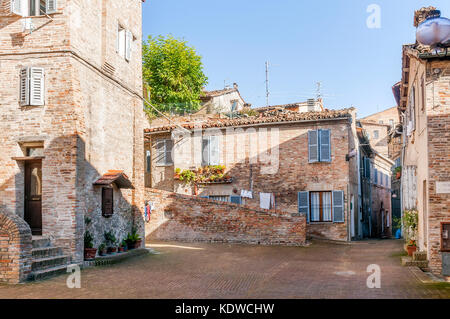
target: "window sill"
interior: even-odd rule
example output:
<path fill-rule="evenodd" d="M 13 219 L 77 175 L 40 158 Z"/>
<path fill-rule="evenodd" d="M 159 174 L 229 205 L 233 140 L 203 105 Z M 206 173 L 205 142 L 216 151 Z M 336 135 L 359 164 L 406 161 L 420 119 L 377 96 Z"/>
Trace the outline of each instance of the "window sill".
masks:
<path fill-rule="evenodd" d="M 170 167 L 175 165 L 173 164 L 159 164 L 155 165 L 155 167 Z"/>

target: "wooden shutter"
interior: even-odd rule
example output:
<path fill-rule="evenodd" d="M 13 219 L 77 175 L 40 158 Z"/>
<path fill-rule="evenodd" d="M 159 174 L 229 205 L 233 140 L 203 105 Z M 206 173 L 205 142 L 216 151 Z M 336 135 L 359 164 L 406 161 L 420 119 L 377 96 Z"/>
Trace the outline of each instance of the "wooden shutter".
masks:
<path fill-rule="evenodd" d="M 219 136 L 210 136 L 209 139 L 209 148 L 210 152 L 209 165 L 219 165 L 220 159 L 219 139 Z"/>
<path fill-rule="evenodd" d="M 344 218 L 344 192 L 342 191 L 333 191 L 332 193 L 333 213 L 333 222 L 338 223 L 342 223 L 345 221 Z"/>
<path fill-rule="evenodd" d="M 30 102 L 29 97 L 30 99 L 29 92 L 29 87 L 30 79 L 29 75 L 30 71 L 30 68 L 24 68 L 21 70 L 20 77 L 20 90 L 19 95 L 20 105 L 29 105 Z"/>
<path fill-rule="evenodd" d="M 156 159 L 156 163 L 159 165 L 164 165 L 165 163 L 165 140 L 157 140 L 156 145 L 156 154 L 157 152 Z"/>
<path fill-rule="evenodd" d="M 242 200 L 241 196 L 230 196 L 230 202 L 233 203 L 238 204 L 242 204 Z"/>
<path fill-rule="evenodd" d="M 23 13 L 24 8 L 23 4 L 23 0 L 11 0 L 10 5 L 11 13 L 16 14 L 21 16 L 25 15 Z"/>
<path fill-rule="evenodd" d="M 169 139 L 165 140 L 165 164 L 173 164 L 172 154 L 173 146 L 173 140 Z"/>
<path fill-rule="evenodd" d="M 56 4 L 57 6 L 56 0 L 46 0 L 46 13 L 48 14 L 57 12 L 56 11 Z"/>
<path fill-rule="evenodd" d="M 370 179 L 370 158 L 366 157 L 364 157 L 364 177 L 368 179 Z"/>
<path fill-rule="evenodd" d="M 309 192 L 307 191 L 300 191 L 302 192 L 298 192 L 298 212 L 305 215 L 308 223 L 309 223 Z"/>
<path fill-rule="evenodd" d="M 377 169 L 374 169 L 374 182 L 377 186 L 378 184 L 378 173 Z"/>
<path fill-rule="evenodd" d="M 210 142 L 208 137 L 202 139 L 202 166 L 206 166 L 209 165 L 210 161 L 210 155 L 209 144 Z"/>
<path fill-rule="evenodd" d="M 113 214 L 113 188 L 102 188 L 102 215 L 105 217 L 111 217 Z"/>
<path fill-rule="evenodd" d="M 132 38 L 132 34 L 131 32 L 127 30 L 125 34 L 125 59 L 128 61 L 132 60 L 131 59 L 131 52 Z"/>
<path fill-rule="evenodd" d="M 30 68 L 30 105 L 44 105 L 44 69 L 42 68 Z"/>
<path fill-rule="evenodd" d="M 319 146 L 320 144 L 319 160 L 322 162 L 331 162 L 331 134 L 330 130 L 319 130 Z"/>
<path fill-rule="evenodd" d="M 319 139 L 317 130 L 311 130 L 313 131 L 308 131 L 308 144 L 309 162 L 311 163 L 318 162 L 319 160 L 319 154 L 318 143 L 319 145 L 318 139 Z"/>

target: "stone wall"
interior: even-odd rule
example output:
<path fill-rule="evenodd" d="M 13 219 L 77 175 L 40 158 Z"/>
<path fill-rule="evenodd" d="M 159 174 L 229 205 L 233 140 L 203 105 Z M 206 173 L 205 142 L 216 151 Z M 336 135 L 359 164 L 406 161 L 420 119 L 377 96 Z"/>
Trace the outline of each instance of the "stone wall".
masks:
<path fill-rule="evenodd" d="M 147 189 L 146 197 L 154 203 L 155 208 L 152 212 L 150 220 L 146 227 L 147 240 L 175 240 L 191 242 L 199 241 L 275 245 L 292 245 L 296 246 L 305 244 L 306 238 L 306 225 L 305 216 L 280 211 L 256 209 L 246 206 L 236 204 L 214 201 L 202 198 L 184 195 L 153 189 Z"/>
<path fill-rule="evenodd" d="M 31 269 L 32 241 L 31 231 L 27 223 L 17 215 L 0 212 L 0 283 L 16 284 L 25 281 L 30 273 Z"/>

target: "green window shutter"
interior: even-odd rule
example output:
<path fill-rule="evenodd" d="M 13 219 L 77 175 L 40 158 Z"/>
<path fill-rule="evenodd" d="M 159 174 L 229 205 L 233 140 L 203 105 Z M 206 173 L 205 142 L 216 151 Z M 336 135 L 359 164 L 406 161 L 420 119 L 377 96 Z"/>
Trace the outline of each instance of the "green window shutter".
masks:
<path fill-rule="evenodd" d="M 300 191 L 302 192 L 298 192 L 298 211 L 300 214 L 304 214 L 306 217 L 307 222 L 309 223 L 309 192 L 307 191 Z"/>
<path fill-rule="evenodd" d="M 319 162 L 319 140 L 318 131 L 316 130 L 311 130 L 313 131 L 308 131 L 308 145 L 309 163 Z"/>
<path fill-rule="evenodd" d="M 331 131 L 329 130 L 319 130 L 319 143 L 320 147 L 319 156 L 319 160 L 322 162 L 331 162 Z"/>
<path fill-rule="evenodd" d="M 338 223 L 343 223 L 345 220 L 344 199 L 344 192 L 342 191 L 333 191 L 332 193 L 333 213 L 333 222 Z"/>

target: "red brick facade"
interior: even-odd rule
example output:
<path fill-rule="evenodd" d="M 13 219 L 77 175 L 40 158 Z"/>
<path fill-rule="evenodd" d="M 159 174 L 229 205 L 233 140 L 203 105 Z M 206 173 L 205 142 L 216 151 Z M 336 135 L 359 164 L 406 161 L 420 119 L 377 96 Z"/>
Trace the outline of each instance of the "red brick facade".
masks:
<path fill-rule="evenodd" d="M 0 283 L 16 284 L 27 279 L 31 270 L 31 259 L 32 241 L 31 230 L 26 222 L 18 216 L 13 214 L 6 214 L 0 211 Z"/>
<path fill-rule="evenodd" d="M 304 215 L 287 213 L 277 210 L 269 210 L 257 209 L 247 206 L 216 201 L 159 190 L 147 189 L 147 198 L 151 198 L 155 207 L 146 228 L 147 239 L 168 240 L 177 240 L 190 242 L 199 241 L 233 243 L 241 243 L 271 245 L 281 244 L 297 246 L 305 244 L 306 238 L 306 221 Z"/>

